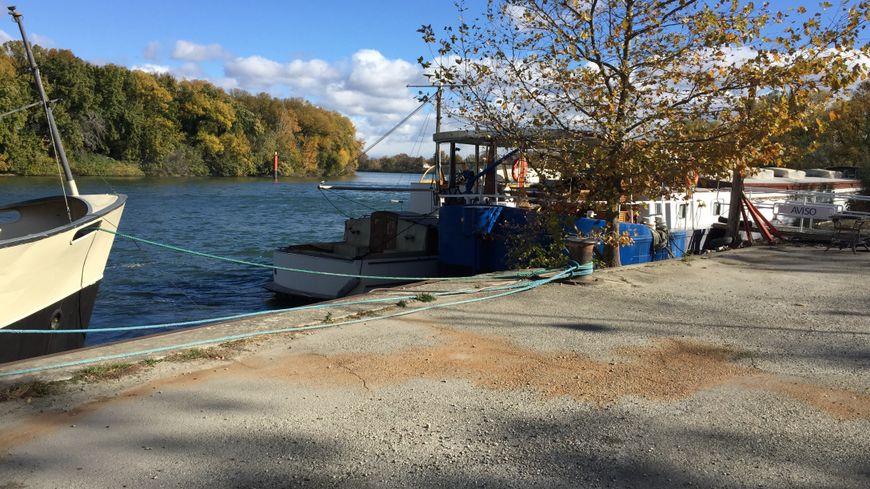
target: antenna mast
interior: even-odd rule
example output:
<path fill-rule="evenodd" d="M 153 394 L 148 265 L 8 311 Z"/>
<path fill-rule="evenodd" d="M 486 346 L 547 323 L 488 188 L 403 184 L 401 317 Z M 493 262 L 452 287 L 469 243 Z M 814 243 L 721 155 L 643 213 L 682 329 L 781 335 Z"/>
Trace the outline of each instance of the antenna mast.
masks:
<path fill-rule="evenodd" d="M 67 184 L 71 195 L 78 196 L 79 194 L 76 183 L 73 177 L 53 115 L 50 103 L 46 95 L 42 82 L 39 69 L 32 52 L 31 47 L 26 35 L 22 20 L 22 15 L 17 11 L 15 6 L 8 7 L 9 14 L 18 25 L 22 38 L 26 54 L 35 80 L 35 84 L 39 94 L 47 119 L 54 149 L 62 164 Z"/>

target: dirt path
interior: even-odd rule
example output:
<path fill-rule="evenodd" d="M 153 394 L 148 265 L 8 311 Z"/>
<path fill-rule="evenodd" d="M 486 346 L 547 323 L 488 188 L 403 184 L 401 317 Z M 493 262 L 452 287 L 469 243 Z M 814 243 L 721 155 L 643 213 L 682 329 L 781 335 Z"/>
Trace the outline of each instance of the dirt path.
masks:
<path fill-rule="evenodd" d="M 397 319 L 369 322 L 306 334 L 264 338 L 225 358 L 163 363 L 111 381 L 69 385 L 50 397 L 0 403 L 0 488 L 39 487 L 466 487 L 868 487 L 870 481 L 870 320 L 870 253 L 825 253 L 815 248 L 774 248 L 608 271 L 590 286 L 554 285 L 489 302 L 438 309 Z"/>

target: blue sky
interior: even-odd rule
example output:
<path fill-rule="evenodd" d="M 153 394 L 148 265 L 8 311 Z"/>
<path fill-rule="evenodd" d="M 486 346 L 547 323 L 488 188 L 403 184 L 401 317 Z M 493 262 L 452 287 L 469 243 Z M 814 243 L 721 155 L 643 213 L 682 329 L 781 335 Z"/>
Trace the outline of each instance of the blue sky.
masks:
<path fill-rule="evenodd" d="M 266 91 L 277 96 L 301 96 L 351 117 L 363 139 L 371 142 L 415 108 L 416 89 L 405 89 L 406 84 L 425 82 L 415 59 L 432 55 L 416 31 L 423 23 L 441 26 L 454 23 L 458 16 L 451 0 L 419 1 L 380 0 L 376 1 L 329 0 L 232 2 L 228 1 L 117 1 L 0 0 L 5 20 L 0 23 L 0 41 L 20 38 L 15 25 L 5 14 L 6 6 L 17 5 L 33 42 L 48 47 L 71 49 L 80 58 L 99 64 L 111 63 L 151 71 L 166 71 L 182 78 L 204 78 L 226 88 L 242 88 L 253 92 Z M 428 154 L 432 151 L 431 134 L 434 123 L 426 110 L 371 152 L 374 156 L 402 151 Z M 425 137 L 421 126 L 429 119 Z"/>
<path fill-rule="evenodd" d="M 70 49 L 81 58 L 97 64 L 112 63 L 145 71 L 170 73 L 179 78 L 203 78 L 225 88 L 240 88 L 254 93 L 264 91 L 280 97 L 301 97 L 350 117 L 357 128 L 359 137 L 371 143 L 417 107 L 416 89 L 405 88 L 407 84 L 426 82 L 416 61 L 419 55 L 430 60 L 435 57 L 416 31 L 423 24 L 431 24 L 439 33 L 442 26 L 456 24 L 459 16 L 452 0 L 306 0 L 235 2 L 223 0 L 118 0 L 66 1 L 56 0 L 0 0 L 4 21 L 0 22 L 0 43 L 19 38 L 16 26 L 5 13 L 7 5 L 17 5 L 33 42 L 48 47 Z M 432 153 L 433 114 L 426 108 L 369 153 L 373 156 L 406 152 L 415 155 Z M 774 0 L 773 8 L 784 9 L 804 5 L 812 9 L 818 1 L 801 2 Z M 487 0 L 465 0 L 471 11 L 480 11 Z"/>
<path fill-rule="evenodd" d="M 144 62 L 144 51 L 149 42 L 159 42 L 163 55 L 170 55 L 173 44 L 180 39 L 204 45 L 218 44 L 236 56 L 258 55 L 275 60 L 318 58 L 331 62 L 347 58 L 357 50 L 366 48 L 379 50 L 385 57 L 411 60 L 428 52 L 415 31 L 422 23 L 441 25 L 453 21 L 457 16 L 450 0 L 439 0 L 428 2 L 385 0 L 371 2 L 343 0 L 276 1 L 232 2 L 223 0 L 205 1 L 117 1 L 1 0 L 0 6 L 16 5 L 25 16 L 27 28 L 32 32 L 50 38 L 56 46 L 69 48 L 86 59 L 127 65 Z M 12 36 L 14 24 L 0 24 L 0 28 Z"/>

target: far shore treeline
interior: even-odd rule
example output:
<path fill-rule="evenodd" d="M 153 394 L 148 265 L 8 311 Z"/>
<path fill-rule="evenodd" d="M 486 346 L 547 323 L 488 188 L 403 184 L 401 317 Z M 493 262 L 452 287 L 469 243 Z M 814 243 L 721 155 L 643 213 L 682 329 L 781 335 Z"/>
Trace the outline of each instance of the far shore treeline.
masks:
<path fill-rule="evenodd" d="M 206 81 L 180 81 L 168 75 L 154 75 L 109 64 L 98 66 L 78 58 L 69 50 L 49 49 L 33 46 L 49 99 L 59 100 L 52 106 L 73 171 L 80 175 L 229 176 L 271 175 L 274 151 L 279 153 L 281 176 L 331 176 L 354 172 L 362 145 L 356 138 L 354 125 L 344 115 L 317 107 L 301 99 L 278 99 L 264 93 L 254 95 L 238 90 L 225 91 Z M 57 174 L 44 114 L 39 106 L 0 118 L 0 174 L 27 175 Z M 38 97 L 20 41 L 10 41 L 0 46 L 0 114 L 36 102 Z"/>

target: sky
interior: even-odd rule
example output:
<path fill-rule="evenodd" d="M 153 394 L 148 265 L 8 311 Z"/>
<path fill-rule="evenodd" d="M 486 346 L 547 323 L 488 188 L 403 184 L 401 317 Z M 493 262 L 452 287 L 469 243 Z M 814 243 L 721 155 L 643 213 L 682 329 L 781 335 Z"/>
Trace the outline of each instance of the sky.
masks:
<path fill-rule="evenodd" d="M 6 7 L 14 4 L 22 15 L 31 42 L 47 47 L 69 49 L 77 56 L 95 64 L 110 63 L 151 72 L 168 72 L 179 78 L 206 79 L 224 88 L 239 88 L 255 93 L 264 91 L 279 97 L 300 97 L 350 117 L 358 131 L 358 137 L 371 144 L 420 105 L 415 97 L 420 89 L 405 87 L 410 84 L 426 84 L 416 58 L 432 59 L 434 55 L 416 31 L 423 23 L 438 27 L 455 23 L 458 16 L 452 0 L 417 1 L 411 0 L 333 0 L 228 2 L 223 0 L 201 1 L 124 1 L 0 0 L 4 21 L 0 21 L 0 43 L 20 37 L 16 26 L 6 14 Z M 401 152 L 428 156 L 433 151 L 434 111 L 428 106 L 371 151 L 371 157 Z"/>
<path fill-rule="evenodd" d="M 357 136 L 370 145 L 418 106 L 417 89 L 406 85 L 427 83 L 416 58 L 435 59 L 431 47 L 423 43 L 417 29 L 424 24 L 431 24 L 438 34 L 444 25 L 455 25 L 460 17 L 452 0 L 283 0 L 254 0 L 250 2 L 230 2 L 223 0 L 155 0 L 141 1 L 119 0 L 0 0 L 5 22 L 0 20 L 0 43 L 20 37 L 16 27 L 4 11 L 12 4 L 22 13 L 31 41 L 44 47 L 69 49 L 77 56 L 95 64 L 111 63 L 143 71 L 169 73 L 181 79 L 205 79 L 226 89 L 239 88 L 254 93 L 265 92 L 278 97 L 300 97 L 350 117 L 357 129 Z M 375 157 L 403 152 L 413 155 L 429 155 L 433 152 L 434 109 L 427 106 L 368 153 Z M 802 5 L 814 6 L 818 0 L 804 2 L 773 0 L 774 9 L 787 9 Z M 487 0 L 465 0 L 470 12 L 466 18 L 482 10 Z"/>

